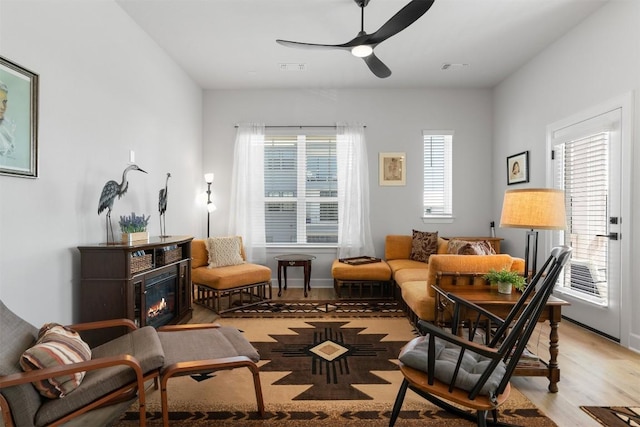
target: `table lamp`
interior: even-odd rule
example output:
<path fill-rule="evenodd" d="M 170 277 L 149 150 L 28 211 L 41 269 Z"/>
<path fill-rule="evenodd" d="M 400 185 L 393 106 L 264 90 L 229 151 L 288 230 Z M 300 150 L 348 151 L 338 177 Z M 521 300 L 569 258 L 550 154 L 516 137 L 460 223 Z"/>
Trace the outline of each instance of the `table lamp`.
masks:
<path fill-rule="evenodd" d="M 537 271 L 537 248 L 538 232 L 533 229 L 554 230 L 566 230 L 566 218 L 564 196 L 564 191 L 555 189 L 543 188 L 529 188 L 517 190 L 506 190 L 504 196 L 500 227 L 529 229 L 527 232 L 525 254 L 525 278 L 534 277 Z M 532 259 L 530 267 L 530 255 Z"/>

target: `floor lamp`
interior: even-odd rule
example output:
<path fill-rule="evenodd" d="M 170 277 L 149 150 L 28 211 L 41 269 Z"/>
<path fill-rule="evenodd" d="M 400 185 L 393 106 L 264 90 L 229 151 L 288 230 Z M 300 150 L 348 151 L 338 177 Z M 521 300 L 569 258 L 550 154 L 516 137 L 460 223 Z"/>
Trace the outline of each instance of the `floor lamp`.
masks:
<path fill-rule="evenodd" d="M 207 237 L 210 237 L 210 214 L 216 210 L 216 205 L 212 203 L 211 198 L 211 186 L 213 182 L 214 178 L 214 173 L 208 173 L 204 175 L 207 186 L 207 192 L 206 190 L 207 196 Z"/>
<path fill-rule="evenodd" d="M 534 277 L 537 271 L 537 250 L 538 232 L 534 229 L 553 230 L 566 230 L 566 219 L 564 195 L 564 191 L 560 190 L 544 188 L 531 188 L 533 189 L 507 190 L 504 196 L 500 227 L 517 228 L 528 228 L 526 239 L 525 256 L 525 278 Z"/>

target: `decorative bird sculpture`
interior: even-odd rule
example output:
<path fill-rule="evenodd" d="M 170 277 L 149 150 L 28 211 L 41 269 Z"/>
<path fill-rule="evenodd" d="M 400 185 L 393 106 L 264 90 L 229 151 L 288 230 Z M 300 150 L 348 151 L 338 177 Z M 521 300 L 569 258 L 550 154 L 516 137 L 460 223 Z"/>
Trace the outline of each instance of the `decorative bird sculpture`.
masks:
<path fill-rule="evenodd" d="M 168 185 L 168 181 L 172 174 L 167 173 L 165 187 L 159 191 L 159 198 L 158 207 L 160 215 L 160 223 L 161 237 L 168 237 L 166 234 L 166 227 L 165 214 L 167 207 Z"/>
<path fill-rule="evenodd" d="M 132 164 L 123 171 L 122 177 L 122 181 L 119 185 L 116 181 L 110 180 L 103 187 L 99 202 L 98 210 L 98 214 L 101 214 L 105 209 L 107 210 L 106 219 L 107 242 L 109 242 L 109 230 L 111 233 L 112 242 L 115 241 L 110 217 L 111 212 L 116 196 L 120 198 L 127 192 L 128 188 L 127 173 L 132 170 L 136 170 L 144 173 L 148 173 L 139 167 L 138 165 Z"/>

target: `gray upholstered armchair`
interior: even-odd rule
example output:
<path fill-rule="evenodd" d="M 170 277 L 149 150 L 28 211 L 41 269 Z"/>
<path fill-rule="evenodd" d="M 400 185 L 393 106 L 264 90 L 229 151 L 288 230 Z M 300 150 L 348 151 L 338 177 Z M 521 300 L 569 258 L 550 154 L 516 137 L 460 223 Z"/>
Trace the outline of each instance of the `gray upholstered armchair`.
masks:
<path fill-rule="evenodd" d="M 210 324 L 169 326 L 160 331 L 150 327 L 137 328 L 133 322 L 123 319 L 71 325 L 70 330 L 80 332 L 98 328 L 127 326 L 129 333 L 91 349 L 89 360 L 27 371 L 21 367 L 26 349 L 34 349 L 40 331 L 15 314 L 0 301 L 0 406 L 4 426 L 87 426 L 110 425 L 138 399 L 139 405 L 139 426 L 146 426 L 145 382 L 158 379 L 162 386 L 163 423 L 168 426 L 167 383 L 170 378 L 181 375 L 242 367 L 248 367 L 253 375 L 258 411 L 263 415 L 264 407 L 257 364 L 259 354 L 237 329 Z M 58 385 L 60 377 L 86 372 L 76 388 L 60 398 L 43 397 L 33 383 L 54 378 L 50 384 Z"/>

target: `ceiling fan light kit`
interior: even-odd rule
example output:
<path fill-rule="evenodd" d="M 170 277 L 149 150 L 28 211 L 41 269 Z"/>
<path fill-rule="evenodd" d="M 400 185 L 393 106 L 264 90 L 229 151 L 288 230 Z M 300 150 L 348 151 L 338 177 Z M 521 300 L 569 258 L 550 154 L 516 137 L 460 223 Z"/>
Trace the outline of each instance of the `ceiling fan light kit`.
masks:
<path fill-rule="evenodd" d="M 359 46 L 354 46 L 351 50 L 351 52 L 354 56 L 362 58 L 371 55 L 373 52 L 373 48 L 369 45 L 357 45 Z"/>
<path fill-rule="evenodd" d="M 299 42 L 277 39 L 276 42 L 284 46 L 290 47 L 312 49 L 336 49 L 349 50 L 354 56 L 362 58 L 373 74 L 380 78 L 385 78 L 391 76 L 391 71 L 381 60 L 377 58 L 373 51 L 377 45 L 408 27 L 412 24 L 431 8 L 435 0 L 412 0 L 393 16 L 374 33 L 369 34 L 364 31 L 364 10 L 370 0 L 354 0 L 357 5 L 361 8 L 361 28 L 356 37 L 346 43 L 335 45 L 319 44 Z"/>

